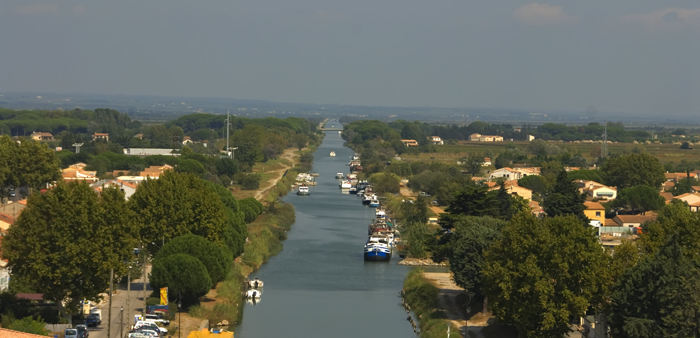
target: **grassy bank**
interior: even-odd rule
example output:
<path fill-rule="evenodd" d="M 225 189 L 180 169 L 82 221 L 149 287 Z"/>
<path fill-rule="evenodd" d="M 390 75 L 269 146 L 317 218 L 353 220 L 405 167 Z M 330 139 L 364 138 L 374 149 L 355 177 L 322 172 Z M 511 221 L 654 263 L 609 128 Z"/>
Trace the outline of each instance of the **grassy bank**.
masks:
<path fill-rule="evenodd" d="M 403 285 L 404 299 L 410 306 L 417 320 L 420 330 L 420 337 L 425 338 L 432 338 L 445 337 L 447 332 L 448 326 L 453 324 L 446 319 L 443 311 L 438 309 L 436 305 L 438 301 L 439 289 L 423 276 L 423 269 L 414 269 L 407 275 Z M 461 337 L 458 329 L 454 326 L 451 326 L 449 338 L 457 338 Z"/>
<path fill-rule="evenodd" d="M 242 295 L 247 288 L 244 283 L 250 273 L 256 270 L 271 257 L 281 252 L 283 248 L 282 241 L 286 239 L 287 232 L 295 221 L 295 211 L 292 205 L 281 202 L 279 198 L 289 192 L 299 172 L 305 172 L 310 169 L 311 163 L 296 163 L 285 174 L 263 197 L 262 202 L 267 208 L 254 222 L 247 225 L 248 231 L 248 238 L 245 244 L 243 254 L 237 258 L 226 279 L 218 284 L 216 288 L 206 297 L 212 300 L 190 308 L 189 315 L 197 318 L 208 319 L 211 325 L 225 321 L 231 325 L 229 329 L 241 322 L 243 305 L 245 301 Z M 315 150 L 317 146 L 312 146 L 303 150 L 300 155 L 309 154 Z M 270 164 L 269 169 L 277 169 Z"/>

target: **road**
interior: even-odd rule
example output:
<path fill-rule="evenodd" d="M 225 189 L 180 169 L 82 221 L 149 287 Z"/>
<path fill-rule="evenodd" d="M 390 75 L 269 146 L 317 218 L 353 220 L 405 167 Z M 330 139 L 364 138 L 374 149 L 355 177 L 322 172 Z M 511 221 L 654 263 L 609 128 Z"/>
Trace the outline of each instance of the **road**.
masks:
<path fill-rule="evenodd" d="M 134 322 L 134 316 L 140 314 L 144 306 L 144 297 L 148 297 L 152 290 L 148 284 L 144 295 L 143 287 L 143 279 L 138 279 L 131 282 L 131 291 L 128 293 L 126 287 L 117 290 L 112 299 L 112 306 L 110 336 L 107 335 L 108 328 L 109 308 L 109 299 L 107 296 L 98 306 L 102 312 L 102 324 L 95 328 L 90 328 L 90 338 L 113 338 L 126 337 L 130 327 Z M 150 273 L 150 266 L 147 266 L 147 273 Z M 124 324 L 120 331 L 120 323 Z"/>

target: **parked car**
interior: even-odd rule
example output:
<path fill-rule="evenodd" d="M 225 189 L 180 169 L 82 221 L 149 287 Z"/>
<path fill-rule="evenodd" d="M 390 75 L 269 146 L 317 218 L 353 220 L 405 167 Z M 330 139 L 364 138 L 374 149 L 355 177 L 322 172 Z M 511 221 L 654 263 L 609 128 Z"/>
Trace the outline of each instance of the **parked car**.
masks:
<path fill-rule="evenodd" d="M 79 338 L 88 338 L 89 336 L 89 330 L 87 326 L 85 325 L 76 325 L 76 327 L 74 327 L 78 330 L 78 334 Z"/>
<path fill-rule="evenodd" d="M 166 319 L 164 319 L 159 316 L 155 314 L 146 314 L 144 317 L 144 321 L 148 321 L 153 322 L 159 325 L 163 325 L 168 326 L 170 323 L 170 321 Z"/>
<path fill-rule="evenodd" d="M 157 330 L 148 329 L 144 327 L 137 329 L 133 332 L 139 332 L 143 334 L 146 334 L 153 338 L 160 338 L 161 336 L 160 332 L 156 331 Z"/>
<path fill-rule="evenodd" d="M 80 338 L 78 335 L 78 330 L 74 328 L 69 328 L 64 331 L 64 337 L 67 338 Z"/>
<path fill-rule="evenodd" d="M 430 197 L 431 195 L 425 192 L 421 192 L 420 191 L 419 196 L 426 197 Z"/>
<path fill-rule="evenodd" d="M 90 314 L 95 315 L 101 320 L 101 309 L 97 307 L 92 307 L 90 311 Z"/>
<path fill-rule="evenodd" d="M 91 314 L 86 317 L 85 322 L 88 327 L 91 326 L 95 326 L 95 327 L 101 324 L 101 319 L 97 316 L 99 315 Z"/>
<path fill-rule="evenodd" d="M 158 326 L 156 323 L 148 321 L 137 321 L 135 325 L 134 324 L 134 329 L 146 328 L 151 330 L 155 330 L 159 332 L 164 335 L 167 334 L 168 330 L 164 328 Z"/>

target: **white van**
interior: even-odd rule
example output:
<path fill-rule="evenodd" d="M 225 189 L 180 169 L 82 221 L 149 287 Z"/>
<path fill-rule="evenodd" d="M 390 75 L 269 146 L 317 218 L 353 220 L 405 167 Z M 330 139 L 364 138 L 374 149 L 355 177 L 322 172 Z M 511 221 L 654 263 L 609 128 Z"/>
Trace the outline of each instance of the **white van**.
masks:
<path fill-rule="evenodd" d="M 168 330 L 159 326 L 155 323 L 150 321 L 137 321 L 135 325 L 134 324 L 134 329 L 139 330 L 143 327 L 146 327 L 153 330 L 157 329 L 161 334 L 166 335 L 168 331 Z"/>

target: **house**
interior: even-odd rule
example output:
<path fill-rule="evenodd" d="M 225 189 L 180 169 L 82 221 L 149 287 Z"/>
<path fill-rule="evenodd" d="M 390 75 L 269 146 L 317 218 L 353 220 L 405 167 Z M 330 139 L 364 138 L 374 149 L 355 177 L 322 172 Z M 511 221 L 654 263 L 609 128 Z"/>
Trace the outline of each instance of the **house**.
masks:
<path fill-rule="evenodd" d="M 2 213 L 0 213 L 0 229 L 5 230 L 7 230 L 15 221 L 15 217 Z"/>
<path fill-rule="evenodd" d="M 692 178 L 698 179 L 698 175 L 699 174 L 694 171 L 689 173 L 681 172 L 671 173 L 667 172 L 664 174 L 667 182 L 673 182 L 677 183 L 681 180 L 689 177 Z"/>
<path fill-rule="evenodd" d="M 22 211 L 27 205 L 27 201 L 26 199 L 13 203 L 9 203 L 4 205 L 0 205 L 0 213 L 4 214 L 8 216 L 16 219 Z"/>
<path fill-rule="evenodd" d="M 538 216 L 538 217 L 544 214 L 544 210 L 543 209 L 540 205 L 539 202 L 530 200 L 529 202 L 529 206 L 531 210 L 531 212 L 534 216 Z"/>
<path fill-rule="evenodd" d="M 125 148 L 123 151 L 125 155 L 142 156 L 159 155 L 176 156 L 180 155 L 176 149 L 148 148 Z"/>
<path fill-rule="evenodd" d="M 537 167 L 523 168 L 517 168 L 515 169 L 507 167 L 505 167 L 492 171 L 488 179 L 493 180 L 499 178 L 504 178 L 508 180 L 517 180 L 523 177 L 528 176 L 535 175 L 539 175 L 541 169 Z"/>
<path fill-rule="evenodd" d="M 438 136 L 430 136 L 432 137 L 428 137 L 428 140 L 432 143 L 430 144 L 437 145 L 444 145 L 444 143 L 442 139 Z"/>
<path fill-rule="evenodd" d="M 103 140 L 107 142 L 109 141 L 109 134 L 107 133 L 94 133 L 92 136 L 93 141 L 102 140 Z"/>
<path fill-rule="evenodd" d="M 669 191 L 673 189 L 675 185 L 675 182 L 673 181 L 667 181 L 663 183 L 662 184 L 662 191 Z"/>
<path fill-rule="evenodd" d="M 532 199 L 532 190 L 519 186 L 517 180 L 513 180 L 504 182 L 504 187 L 508 193 L 512 195 L 516 195 L 522 197 L 523 199 L 530 200 Z M 487 182 L 490 183 L 494 183 L 494 185 L 488 189 L 489 191 L 498 190 L 500 189 L 500 185 L 495 185 L 495 182 Z"/>
<path fill-rule="evenodd" d="M 691 193 L 700 193 L 700 186 L 691 186 Z"/>
<path fill-rule="evenodd" d="M 419 145 L 417 141 L 412 139 L 402 139 L 401 141 L 406 147 L 417 146 Z"/>
<path fill-rule="evenodd" d="M 665 199 L 666 204 L 670 203 L 671 201 L 674 197 L 672 193 L 668 192 L 661 192 L 660 195 L 661 196 Z"/>
<path fill-rule="evenodd" d="M 613 219 L 617 226 L 626 227 L 636 227 L 648 221 L 656 220 L 657 216 L 655 215 L 616 215 Z"/>
<path fill-rule="evenodd" d="M 488 157 L 484 157 L 484 159 L 482 163 L 482 166 L 491 166 L 492 164 L 491 159 Z"/>
<path fill-rule="evenodd" d="M 185 145 L 194 143 L 191 139 L 191 137 L 189 136 L 184 136 L 183 139 L 182 144 Z"/>
<path fill-rule="evenodd" d="M 502 136 L 492 135 L 484 135 L 476 133 L 470 135 L 470 141 L 475 142 L 500 142 L 504 141 Z"/>
<path fill-rule="evenodd" d="M 527 135 L 527 141 L 533 141 L 535 138 L 535 136 L 531 135 Z"/>
<path fill-rule="evenodd" d="M 0 328 L 0 338 L 46 338 L 47 336 L 28 333 L 8 329 L 4 328 Z"/>
<path fill-rule="evenodd" d="M 31 134 L 31 138 L 32 140 L 41 141 L 52 141 L 54 140 L 54 136 L 49 132 L 34 132 Z"/>
<path fill-rule="evenodd" d="M 134 135 L 134 137 L 139 139 L 143 139 L 143 134 L 141 133 Z"/>
<path fill-rule="evenodd" d="M 601 225 L 605 224 L 605 209 L 600 203 L 587 201 L 584 204 L 586 208 L 584 211 L 585 216 L 590 219 L 595 221 L 599 221 Z"/>
<path fill-rule="evenodd" d="M 584 180 L 578 180 L 574 183 L 576 183 L 581 193 L 584 193 L 591 197 L 596 199 L 611 200 L 616 198 L 617 192 L 616 188 L 607 186 L 594 181 Z"/>
<path fill-rule="evenodd" d="M 132 184 L 135 186 L 148 179 L 156 179 L 167 170 L 171 170 L 174 168 L 171 166 L 166 164 L 161 166 L 151 166 L 147 168 L 140 172 L 138 176 L 130 176 L 126 175 L 117 177 L 117 184 L 127 183 Z"/>
<path fill-rule="evenodd" d="M 66 181 L 83 180 L 91 182 L 95 182 L 99 180 L 97 176 L 97 171 L 88 171 L 84 170 L 85 166 L 84 163 L 78 163 L 67 167 L 69 168 L 62 169 L 62 176 L 65 182 Z"/>
<path fill-rule="evenodd" d="M 694 193 L 688 193 L 680 195 L 679 195 L 673 198 L 686 202 L 689 206 L 691 211 L 696 212 L 700 211 L 700 194 Z"/>
<path fill-rule="evenodd" d="M 96 183 L 91 185 L 96 192 L 100 193 L 104 187 L 116 187 L 120 189 L 124 194 L 127 200 L 135 193 L 137 186 L 136 184 L 124 181 L 118 179 L 114 179 L 101 183 Z"/>

